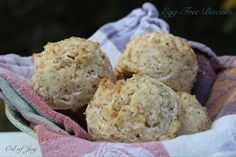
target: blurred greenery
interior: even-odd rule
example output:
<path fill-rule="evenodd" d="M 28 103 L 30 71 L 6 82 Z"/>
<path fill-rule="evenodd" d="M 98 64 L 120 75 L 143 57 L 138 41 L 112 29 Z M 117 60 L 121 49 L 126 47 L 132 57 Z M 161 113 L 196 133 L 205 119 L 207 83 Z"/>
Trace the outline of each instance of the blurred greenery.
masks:
<path fill-rule="evenodd" d="M 15 127 L 10 123 L 5 115 L 4 110 L 4 106 L 2 102 L 0 100 L 0 132 L 11 131 L 15 131 L 18 129 Z"/>
<path fill-rule="evenodd" d="M 57 41 L 72 36 L 77 36 L 86 38 L 93 34 L 99 27 L 108 22 L 115 21 L 125 16 L 134 8 L 141 7 L 145 0 L 134 0 L 130 1 L 124 0 L 101 0 L 97 1 L 87 0 L 85 1 L 77 0 L 8 0 L 0 0 L 0 54 L 13 53 L 17 53 L 25 56 L 30 55 L 34 52 L 39 52 L 43 50 L 43 46 L 49 41 Z M 177 0 L 179 1 L 167 0 L 163 1 L 159 0 L 150 0 L 158 9 L 161 17 L 169 23 L 171 29 L 171 33 L 185 38 L 204 43 L 212 48 L 219 55 L 229 54 L 236 55 L 236 45 L 235 41 L 236 33 L 236 17 L 235 8 L 236 4 L 235 0 L 212 0 L 208 1 L 204 0 Z M 201 15 L 193 16 L 177 16 L 172 18 L 164 17 L 162 13 L 165 8 L 167 7 L 178 10 L 180 10 L 185 7 L 191 7 L 200 10 L 206 7 L 210 7 L 218 10 L 227 9 L 231 9 L 231 15 L 225 16 L 205 16 Z M 0 111 L 0 132 L 11 128 L 4 117 L 3 110 L 2 108 Z"/>
<path fill-rule="evenodd" d="M 146 0 L 136 0 L 132 1 L 122 0 L 103 0 L 95 1 L 89 0 L 85 1 L 77 0 L 56 0 L 1 0 L 0 3 L 0 18 L 1 22 L 0 27 L 0 51 L 2 54 L 11 52 L 18 53 L 22 55 L 30 55 L 34 52 L 38 52 L 42 51 L 44 45 L 49 41 L 57 41 L 72 36 L 88 37 L 102 25 L 108 22 L 115 21 L 128 14 L 133 9 L 141 6 Z M 170 24 L 171 33 L 193 40 L 202 42 L 213 48 L 219 55 L 224 54 L 232 54 L 236 53 L 236 46 L 234 37 L 236 36 L 236 25 L 235 0 L 216 0 L 212 1 L 198 0 L 178 0 L 180 1 L 167 0 L 163 1 L 159 0 L 149 0 L 159 8 L 160 16 L 163 18 Z M 172 18 L 163 17 L 162 12 L 166 7 L 170 7 L 174 9 L 181 9 L 187 6 L 200 10 L 206 7 L 211 7 L 218 10 L 225 9 L 230 9 L 232 12 L 230 16 L 204 16 L 200 15 L 196 16 L 179 16 Z"/>

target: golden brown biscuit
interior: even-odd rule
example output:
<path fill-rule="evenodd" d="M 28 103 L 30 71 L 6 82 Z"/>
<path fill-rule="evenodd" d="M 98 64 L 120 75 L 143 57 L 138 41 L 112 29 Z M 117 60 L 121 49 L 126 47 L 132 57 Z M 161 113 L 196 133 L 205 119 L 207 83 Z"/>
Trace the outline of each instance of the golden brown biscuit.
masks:
<path fill-rule="evenodd" d="M 180 130 L 178 134 L 180 135 L 187 134 L 191 134 L 195 133 L 209 129 L 211 122 L 207 114 L 207 111 L 205 107 L 201 106 L 201 105 L 198 101 L 195 96 L 189 94 L 184 92 L 180 92 L 177 94 L 179 94 L 182 105 L 182 112 L 181 117 L 182 125 Z"/>
<path fill-rule="evenodd" d="M 119 142 L 138 142 L 162 140 L 174 138 L 180 127 L 180 120 L 181 106 L 179 103 L 179 97 L 173 90 L 164 84 L 157 80 L 145 75 L 135 75 L 131 78 L 126 80 L 119 80 L 114 84 L 109 80 L 102 80 L 94 96 L 86 110 L 86 119 L 89 133 L 94 140 L 101 140 Z"/>
<path fill-rule="evenodd" d="M 179 38 L 174 36 L 170 34 L 160 32 L 150 33 L 152 34 L 141 35 L 136 37 L 128 43 L 125 51 L 120 56 L 115 67 L 115 72 L 118 78 L 123 78 L 132 77 L 133 74 L 145 74 L 150 76 L 161 81 L 167 85 L 178 91 L 183 91 L 190 92 L 196 77 L 198 70 L 198 66 L 195 54 L 191 47 Z"/>
<path fill-rule="evenodd" d="M 72 37 L 58 42 L 52 43 L 48 43 L 44 48 L 44 53 L 38 54 L 34 54 L 34 61 L 36 68 L 35 72 L 33 76 L 33 87 L 38 93 L 48 104 L 50 106 L 55 109 L 77 109 L 77 108 L 87 104 L 90 100 L 95 92 L 99 83 L 102 78 L 106 77 L 114 81 L 114 76 L 111 64 L 108 58 L 105 54 L 100 48 L 99 44 L 91 41 L 80 38 Z"/>

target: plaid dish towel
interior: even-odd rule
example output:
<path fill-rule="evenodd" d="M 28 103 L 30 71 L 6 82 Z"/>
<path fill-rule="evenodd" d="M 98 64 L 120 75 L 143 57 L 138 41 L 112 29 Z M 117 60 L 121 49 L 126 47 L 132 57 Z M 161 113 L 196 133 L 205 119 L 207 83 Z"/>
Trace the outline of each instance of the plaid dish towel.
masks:
<path fill-rule="evenodd" d="M 47 105 L 33 90 L 30 83 L 34 68 L 31 57 L 21 57 L 13 55 L 0 56 L 0 96 L 14 113 L 21 115 L 27 121 L 28 121 L 37 132 L 37 136 L 43 156 L 48 157 L 67 156 L 65 157 L 84 156 L 165 156 L 236 156 L 236 62 L 236 58 L 227 56 L 221 57 L 217 57 L 211 49 L 200 43 L 186 40 L 194 49 L 197 54 L 199 69 L 197 80 L 192 91 L 201 103 L 207 106 L 211 119 L 215 120 L 210 130 L 203 132 L 191 135 L 180 136 L 174 139 L 166 141 L 138 143 L 129 144 L 123 143 L 95 142 L 89 141 L 90 137 L 78 124 L 68 117 L 50 109 Z M 147 33 L 158 31 L 169 32 L 169 27 L 167 23 L 158 17 L 158 12 L 154 6 L 149 3 L 145 3 L 142 7 L 133 11 L 127 16 L 116 22 L 107 24 L 103 26 L 89 39 L 100 43 L 102 48 L 109 56 L 113 65 L 120 54 L 124 49 L 128 41 L 137 35 Z"/>

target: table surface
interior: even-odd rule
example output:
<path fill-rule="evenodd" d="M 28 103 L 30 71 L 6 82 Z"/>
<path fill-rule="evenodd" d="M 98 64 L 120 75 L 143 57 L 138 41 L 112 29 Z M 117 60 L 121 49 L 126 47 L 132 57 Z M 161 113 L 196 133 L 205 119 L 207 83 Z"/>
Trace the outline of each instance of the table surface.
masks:
<path fill-rule="evenodd" d="M 35 139 L 24 133 L 20 132 L 0 132 L 0 157 L 42 157 L 40 150 L 39 143 L 38 145 L 37 139 Z"/>

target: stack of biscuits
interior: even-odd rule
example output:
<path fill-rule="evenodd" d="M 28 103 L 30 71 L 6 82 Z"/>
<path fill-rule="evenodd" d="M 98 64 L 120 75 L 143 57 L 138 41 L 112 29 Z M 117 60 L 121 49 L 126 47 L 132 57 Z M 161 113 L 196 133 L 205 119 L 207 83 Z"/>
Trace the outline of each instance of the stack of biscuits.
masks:
<path fill-rule="evenodd" d="M 55 43 L 50 43 L 45 46 L 45 53 L 34 55 L 36 69 L 33 78 L 33 86 L 36 92 L 54 109 L 67 109 L 78 110 L 83 106 L 87 105 L 86 114 L 87 129 L 93 140 L 100 141 L 125 142 L 142 142 L 172 139 L 180 135 L 197 133 L 209 129 L 211 122 L 208 118 L 206 108 L 199 103 L 195 96 L 190 94 L 198 72 L 198 65 L 195 54 L 191 47 L 180 38 L 166 33 L 156 32 L 150 34 L 140 35 L 131 40 L 128 44 L 124 52 L 120 55 L 113 72 L 111 64 L 108 58 L 100 48 L 99 44 L 80 38 L 71 38 Z"/>

